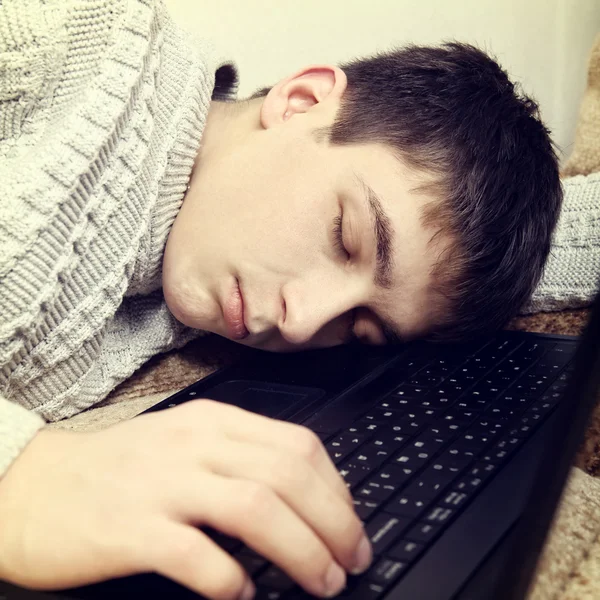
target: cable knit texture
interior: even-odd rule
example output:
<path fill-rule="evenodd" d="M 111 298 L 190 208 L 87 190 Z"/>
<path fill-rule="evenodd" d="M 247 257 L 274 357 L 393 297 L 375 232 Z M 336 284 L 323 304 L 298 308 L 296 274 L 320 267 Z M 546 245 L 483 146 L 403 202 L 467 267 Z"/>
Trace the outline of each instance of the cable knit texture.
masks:
<path fill-rule="evenodd" d="M 551 251 L 543 276 L 529 303 L 522 312 L 527 313 L 550 311 L 587 306 L 591 304 L 599 287 L 600 275 L 600 172 L 585 176 L 581 175 L 563 180 L 564 200 L 558 224 L 554 233 Z"/>
<path fill-rule="evenodd" d="M 3 0 L 0 9 L 0 476 L 45 422 L 66 418 L 98 402 L 151 356 L 186 343 L 201 332 L 182 327 L 168 311 L 161 292 L 161 264 L 168 233 L 183 200 L 211 99 L 233 100 L 238 79 L 233 64 L 220 60 L 210 45 L 176 28 L 160 0 Z"/>

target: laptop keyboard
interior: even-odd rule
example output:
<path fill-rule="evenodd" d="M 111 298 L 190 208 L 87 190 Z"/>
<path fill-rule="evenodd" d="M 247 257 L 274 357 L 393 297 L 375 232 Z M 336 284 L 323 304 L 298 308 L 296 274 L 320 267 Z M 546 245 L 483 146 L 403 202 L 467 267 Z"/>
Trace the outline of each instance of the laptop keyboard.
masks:
<path fill-rule="evenodd" d="M 348 586 L 340 596 L 357 600 L 377 600 L 400 579 L 528 439 L 562 397 L 574 348 L 572 342 L 500 336 L 480 348 L 470 346 L 450 354 L 438 346 L 410 359 L 399 358 L 394 369 L 397 379 L 391 391 L 367 405 L 368 409 L 347 428 L 336 427 L 335 419 L 315 417 L 306 425 L 317 433 L 352 493 L 356 512 L 363 521 L 374 552 L 374 563 L 368 572 L 358 577 L 349 577 Z M 234 539 L 210 530 L 210 535 L 245 567 L 256 583 L 258 600 L 285 600 L 308 596 L 282 571 Z"/>

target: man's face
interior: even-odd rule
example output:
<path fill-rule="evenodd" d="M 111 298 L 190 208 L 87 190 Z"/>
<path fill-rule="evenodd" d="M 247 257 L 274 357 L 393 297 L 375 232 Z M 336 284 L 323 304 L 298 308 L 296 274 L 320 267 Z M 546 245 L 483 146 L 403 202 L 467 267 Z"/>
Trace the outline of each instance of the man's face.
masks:
<path fill-rule="evenodd" d="M 419 210 L 431 199 L 413 189 L 424 182 L 382 145 L 333 146 L 315 136 L 315 129 L 333 123 L 336 111 L 335 80 L 327 96 L 306 104 L 287 90 L 288 104 L 268 97 L 237 122 L 243 133 L 237 134 L 229 125 L 213 131 L 208 131 L 206 152 L 200 155 L 189 190 L 169 237 L 163 267 L 163 287 L 170 310 L 184 324 L 228 337 L 249 346 L 276 351 L 332 346 L 346 342 L 354 335 L 367 343 L 384 344 L 393 329 L 405 340 L 426 331 L 433 318 L 430 272 L 440 249 L 429 243 L 434 231 L 423 229 Z M 302 82 L 303 91 L 307 84 L 305 75 Z"/>

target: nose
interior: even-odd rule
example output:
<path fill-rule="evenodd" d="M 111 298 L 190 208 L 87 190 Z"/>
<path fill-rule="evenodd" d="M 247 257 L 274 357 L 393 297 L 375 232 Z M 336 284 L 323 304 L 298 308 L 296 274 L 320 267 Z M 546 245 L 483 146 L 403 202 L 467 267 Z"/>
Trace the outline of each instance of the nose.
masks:
<path fill-rule="evenodd" d="M 291 282 L 282 288 L 282 295 L 285 306 L 285 312 L 279 325 L 279 329 L 282 336 L 288 343 L 296 345 L 306 344 L 325 326 L 363 303 L 359 288 L 347 282 L 324 281 L 316 278 L 311 281 L 305 279 L 298 281 Z M 340 322 L 340 328 L 346 326 Z"/>

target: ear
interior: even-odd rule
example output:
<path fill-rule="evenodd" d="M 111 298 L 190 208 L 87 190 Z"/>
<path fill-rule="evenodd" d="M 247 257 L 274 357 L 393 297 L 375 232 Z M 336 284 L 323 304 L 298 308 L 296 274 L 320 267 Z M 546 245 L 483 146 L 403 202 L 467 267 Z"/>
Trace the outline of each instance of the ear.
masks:
<path fill-rule="evenodd" d="M 266 129 L 286 122 L 295 115 L 305 113 L 316 105 L 329 106 L 335 111 L 347 86 L 347 81 L 345 73 L 337 67 L 328 65 L 318 65 L 304 68 L 275 85 L 266 96 L 262 104 L 260 117 L 262 126 Z"/>

